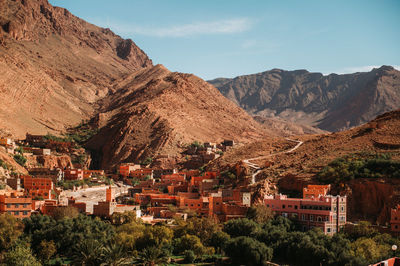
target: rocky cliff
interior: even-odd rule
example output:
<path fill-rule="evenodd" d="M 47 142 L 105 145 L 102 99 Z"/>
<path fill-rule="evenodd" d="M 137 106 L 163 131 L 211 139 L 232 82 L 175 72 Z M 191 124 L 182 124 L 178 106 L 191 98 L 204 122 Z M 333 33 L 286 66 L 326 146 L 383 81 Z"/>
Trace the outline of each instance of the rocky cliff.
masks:
<path fill-rule="evenodd" d="M 158 154 L 175 154 L 195 140 L 216 142 L 226 139 L 232 139 L 236 141 L 247 142 L 266 137 L 269 132 L 256 122 L 244 111 L 221 95 L 217 89 L 201 79 L 191 74 L 171 72 L 162 65 L 156 65 L 136 72 L 115 83 L 113 90 L 113 94 L 101 101 L 103 107 L 98 115 L 92 121 L 101 127 L 100 132 L 89 141 L 87 147 L 101 155 L 99 163 L 102 168 L 109 168 L 122 161 L 140 161 L 147 157 L 153 157 Z"/>
<path fill-rule="evenodd" d="M 132 72 L 145 67 L 152 66 L 152 62 L 143 51 L 134 44 L 132 40 L 125 40 L 114 34 L 111 30 L 98 27 L 84 21 L 71 14 L 68 10 L 50 5 L 46 0 L 0 0 L 0 123 L 3 129 L 15 136 L 20 137 L 28 131 L 32 133 L 58 132 L 91 116 L 97 108 L 95 103 L 109 93 L 114 81 Z"/>
<path fill-rule="evenodd" d="M 333 74 L 323 76 L 321 73 L 311 73 L 305 70 L 287 71 L 276 69 L 256 74 L 241 76 L 231 79 L 216 79 L 209 82 L 217 87 L 223 95 L 243 108 L 250 114 L 268 118 L 276 117 L 299 124 L 314 126 L 327 131 L 337 131 L 347 129 L 369 121 L 382 113 L 399 108 L 400 104 L 400 72 L 389 66 L 383 66 L 370 72 L 341 75 Z"/>

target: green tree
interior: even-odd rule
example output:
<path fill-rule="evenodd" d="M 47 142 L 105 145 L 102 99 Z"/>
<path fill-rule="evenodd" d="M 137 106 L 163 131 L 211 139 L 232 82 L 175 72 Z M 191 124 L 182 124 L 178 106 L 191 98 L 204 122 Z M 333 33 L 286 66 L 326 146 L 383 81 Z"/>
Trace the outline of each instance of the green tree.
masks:
<path fill-rule="evenodd" d="M 6 213 L 0 215 L 0 251 L 4 250 L 8 250 L 9 248 L 13 246 L 16 241 L 21 235 L 23 231 L 23 224 L 13 216 Z"/>
<path fill-rule="evenodd" d="M 246 236 L 250 236 L 256 233 L 260 228 L 260 226 L 255 222 L 246 218 L 241 218 L 243 219 L 236 219 L 230 220 L 224 224 L 224 231 L 230 235 L 231 237 Z"/>
<path fill-rule="evenodd" d="M 114 242 L 110 242 L 104 247 L 102 256 L 102 261 L 101 265 L 108 266 L 117 266 L 128 265 L 132 265 L 132 257 L 129 252 L 126 251 L 122 245 L 119 245 Z"/>
<path fill-rule="evenodd" d="M 274 215 L 271 209 L 263 204 L 258 204 L 249 208 L 247 214 L 247 218 L 251 219 L 255 221 L 260 224 L 266 223 L 271 220 L 274 216 Z"/>
<path fill-rule="evenodd" d="M 143 263 L 145 265 L 149 265 L 151 266 L 161 264 L 166 264 L 169 260 L 169 254 L 164 250 L 154 246 L 151 246 L 146 248 L 141 252 L 139 254 L 139 261 Z"/>
<path fill-rule="evenodd" d="M 41 264 L 33 255 L 31 250 L 29 246 L 25 244 L 21 243 L 18 244 L 5 253 L 4 256 L 3 262 L 7 265 L 20 266 L 40 266 Z"/>
<path fill-rule="evenodd" d="M 104 252 L 104 247 L 101 242 L 98 241 L 94 239 L 88 238 L 90 239 L 85 239 L 80 241 L 73 249 L 71 257 L 72 259 L 72 264 L 75 265 L 79 265 L 96 266 L 101 264 L 102 263 L 102 259 L 104 255 L 103 250 Z"/>
<path fill-rule="evenodd" d="M 192 250 L 186 250 L 184 253 L 184 262 L 187 263 L 193 263 L 195 261 L 196 257 L 196 256 Z"/>
<path fill-rule="evenodd" d="M 42 240 L 38 248 L 39 251 L 38 254 L 37 254 L 42 263 L 45 263 L 49 261 L 57 252 L 56 246 L 54 242 L 55 241 L 52 241 Z"/>
<path fill-rule="evenodd" d="M 233 263 L 238 265 L 242 264 L 249 265 L 265 265 L 267 261 L 271 260 L 273 253 L 273 249 L 268 247 L 264 244 L 252 238 L 248 237 L 241 236 L 233 239 L 228 243 L 225 251 L 227 255 L 231 258 Z"/>
<path fill-rule="evenodd" d="M 215 248 L 218 253 L 221 253 L 225 248 L 230 239 L 230 236 L 226 233 L 222 231 L 216 231 L 211 237 L 210 241 L 210 245 Z"/>

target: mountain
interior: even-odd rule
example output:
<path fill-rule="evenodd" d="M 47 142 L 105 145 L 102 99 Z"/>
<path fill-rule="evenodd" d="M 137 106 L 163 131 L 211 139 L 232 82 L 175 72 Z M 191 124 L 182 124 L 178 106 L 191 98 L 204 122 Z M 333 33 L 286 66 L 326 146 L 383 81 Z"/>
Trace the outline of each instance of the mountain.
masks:
<path fill-rule="evenodd" d="M 18 137 L 24 136 L 26 132 L 41 134 L 48 132 L 57 133 L 72 125 L 79 123 L 83 119 L 89 119 L 97 110 L 96 102 L 108 94 L 114 81 L 142 68 L 152 66 L 152 62 L 145 53 L 130 40 L 126 40 L 114 34 L 111 30 L 98 27 L 87 22 L 73 15 L 66 9 L 52 6 L 45 0 L 0 0 L 0 121 L 3 131 Z"/>
<path fill-rule="evenodd" d="M 229 139 L 242 142 L 265 138 L 276 133 L 267 129 L 257 122 L 243 110 L 228 100 L 214 87 L 194 75 L 171 72 L 161 65 L 154 66 L 146 54 L 130 40 L 124 40 L 109 30 L 95 26 L 76 17 L 65 9 L 51 6 L 46 0 L 0 0 L 0 69 L 3 73 L 0 77 L 0 112 L 1 134 L 10 134 L 16 137 L 23 137 L 27 131 L 32 134 L 61 133 L 85 120 L 97 127 L 98 133 L 91 138 L 86 146 L 93 152 L 94 162 L 97 167 L 110 168 L 123 161 L 136 162 L 145 158 L 159 154 L 177 154 L 189 143 L 196 140 L 214 142 Z"/>
<path fill-rule="evenodd" d="M 223 95 L 244 109 L 250 114 L 268 118 L 277 117 L 299 124 L 314 126 L 327 131 L 337 131 L 347 129 L 369 121 L 382 113 L 396 109 L 400 106 L 400 72 L 389 66 L 383 66 L 369 72 L 340 75 L 335 74 L 325 75 L 318 73 L 311 73 L 305 70 L 287 71 L 276 69 L 256 74 L 241 76 L 231 79 L 218 78 L 209 82 L 218 88 Z"/>
<path fill-rule="evenodd" d="M 137 71 L 115 83 L 113 93 L 108 97 L 103 99 L 99 105 L 103 107 L 92 122 L 97 124 L 101 131 L 88 142 L 87 147 L 91 150 L 100 155 L 98 160 L 100 168 L 110 168 L 123 161 L 129 162 L 136 161 L 162 154 L 176 154 L 193 141 L 204 141 L 217 142 L 227 139 L 233 139 L 240 142 L 248 142 L 258 139 L 268 138 L 273 132 L 268 131 L 255 121 L 243 110 L 225 98 L 217 89 L 195 75 L 171 72 L 162 65 L 158 65 Z"/>

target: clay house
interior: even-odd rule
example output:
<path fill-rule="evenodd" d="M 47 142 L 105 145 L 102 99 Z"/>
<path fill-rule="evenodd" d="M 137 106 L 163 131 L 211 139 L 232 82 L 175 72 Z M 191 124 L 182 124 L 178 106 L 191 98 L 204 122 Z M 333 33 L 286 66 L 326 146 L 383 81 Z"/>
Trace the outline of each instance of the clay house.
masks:
<path fill-rule="evenodd" d="M 12 177 L 14 178 L 10 178 L 6 179 L 7 185 L 13 189 L 14 190 L 19 191 L 21 188 L 21 179 L 18 177 Z"/>
<path fill-rule="evenodd" d="M 106 190 L 106 199 L 105 201 L 101 201 L 94 205 L 93 206 L 93 215 L 101 217 L 109 218 L 113 213 L 122 213 L 127 211 L 131 211 L 135 212 L 136 216 L 137 217 L 141 217 L 141 213 L 140 206 L 136 205 L 128 205 L 118 204 L 115 200 L 113 189 L 110 185 Z"/>
<path fill-rule="evenodd" d="M 83 172 L 83 179 L 91 178 L 95 176 L 104 176 L 105 174 L 104 170 L 82 170 Z"/>
<path fill-rule="evenodd" d="M 396 208 L 391 209 L 390 226 L 391 233 L 392 232 L 399 233 L 400 231 L 400 204 L 396 206 Z"/>
<path fill-rule="evenodd" d="M 44 147 L 46 145 L 47 141 L 47 139 L 42 135 L 32 135 L 27 133 L 26 135 L 25 142 L 31 146 L 36 147 Z"/>
<path fill-rule="evenodd" d="M 170 168 L 168 169 L 154 169 L 153 172 L 153 177 L 156 178 L 161 178 L 162 175 L 169 175 L 178 173 L 178 170 L 174 168 Z"/>
<path fill-rule="evenodd" d="M 174 182 L 185 182 L 186 180 L 186 175 L 182 173 L 176 173 L 174 174 L 166 175 L 162 175 L 161 178 L 161 182 L 165 183 Z"/>
<path fill-rule="evenodd" d="M 340 230 L 346 223 L 346 203 L 347 201 L 346 196 L 334 196 L 328 195 L 310 198 L 289 198 L 285 195 L 279 194 L 277 195 L 265 196 L 263 203 L 278 215 L 298 220 L 302 226 L 303 230 L 307 230 L 316 227 L 321 228 L 325 234 L 332 235 Z"/>
<path fill-rule="evenodd" d="M 7 213 L 14 216 L 14 217 L 22 219 L 25 218 L 30 217 L 32 209 L 32 200 L 30 197 L 26 197 L 19 194 L 21 193 L 15 192 L 6 193 L 2 195 L 0 195 L 0 213 Z"/>
<path fill-rule="evenodd" d="M 36 178 L 29 176 L 24 176 L 23 179 L 25 194 L 26 195 L 32 198 L 52 199 L 56 199 L 56 195 L 54 191 L 54 184 L 51 178 Z"/>
<path fill-rule="evenodd" d="M 29 170 L 28 168 L 29 175 L 31 175 L 37 177 L 47 177 L 52 179 L 54 183 L 55 183 L 64 179 L 64 172 L 60 169 L 39 168 L 30 168 Z"/>
<path fill-rule="evenodd" d="M 13 139 L 9 138 L 6 138 L 0 137 L 0 146 L 3 146 L 5 149 L 7 153 L 15 154 L 14 153 L 14 151 L 17 146 L 16 145 Z"/>
<path fill-rule="evenodd" d="M 145 168 L 141 169 L 134 170 L 129 173 L 129 177 L 138 179 L 140 180 L 153 179 L 154 175 L 153 174 L 153 169 Z"/>
<path fill-rule="evenodd" d="M 131 172 L 140 169 L 141 167 L 140 165 L 131 163 L 124 163 L 119 166 L 119 174 L 124 177 L 128 177 L 130 173 Z"/>
<path fill-rule="evenodd" d="M 81 169 L 69 169 L 71 168 L 63 170 L 64 180 L 82 180 L 84 177 L 84 171 Z"/>

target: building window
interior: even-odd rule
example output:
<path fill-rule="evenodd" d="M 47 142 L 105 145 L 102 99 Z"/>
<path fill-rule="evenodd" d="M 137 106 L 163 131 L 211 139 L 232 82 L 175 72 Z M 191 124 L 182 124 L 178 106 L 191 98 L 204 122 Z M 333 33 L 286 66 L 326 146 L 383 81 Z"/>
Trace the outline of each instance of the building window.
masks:
<path fill-rule="evenodd" d="M 341 211 L 343 212 L 344 211 L 344 207 L 342 205 L 341 207 Z"/>
<path fill-rule="evenodd" d="M 26 215 L 28 214 L 28 211 L 23 211 L 23 214 Z"/>
<path fill-rule="evenodd" d="M 282 205 L 282 209 L 285 209 L 285 205 Z"/>
<path fill-rule="evenodd" d="M 19 204 L 17 202 L 15 205 L 16 208 L 19 208 Z"/>
<path fill-rule="evenodd" d="M 267 207 L 269 207 L 269 204 L 267 204 Z"/>
<path fill-rule="evenodd" d="M 398 229 L 398 225 L 395 225 L 394 228 L 397 229 Z"/>
<path fill-rule="evenodd" d="M 302 220 L 306 220 L 306 218 L 305 214 L 302 214 Z"/>
<path fill-rule="evenodd" d="M 11 208 L 11 204 L 7 204 L 7 208 Z"/>
<path fill-rule="evenodd" d="M 28 204 L 23 204 L 24 209 L 25 208 L 28 207 Z"/>
<path fill-rule="evenodd" d="M 340 216 L 340 221 L 345 221 L 345 216 Z"/>
<path fill-rule="evenodd" d="M 397 220 L 397 217 L 394 217 L 394 220 Z"/>
<path fill-rule="evenodd" d="M 293 207 L 296 209 L 298 209 L 298 206 L 296 205 Z"/>
<path fill-rule="evenodd" d="M 331 228 L 327 228 L 327 232 L 330 233 L 331 232 Z"/>
<path fill-rule="evenodd" d="M 313 221 L 313 215 L 310 215 L 310 221 Z"/>
<path fill-rule="evenodd" d="M 335 211 L 337 211 L 337 208 L 335 207 L 332 209 Z"/>
<path fill-rule="evenodd" d="M 15 213 L 14 211 L 15 215 L 19 215 L 19 211 L 15 211 Z"/>
<path fill-rule="evenodd" d="M 288 205 L 288 208 L 292 208 L 292 205 Z"/>
<path fill-rule="evenodd" d="M 322 222 L 322 218 L 319 216 L 318 215 L 317 220 L 318 222 Z"/>

